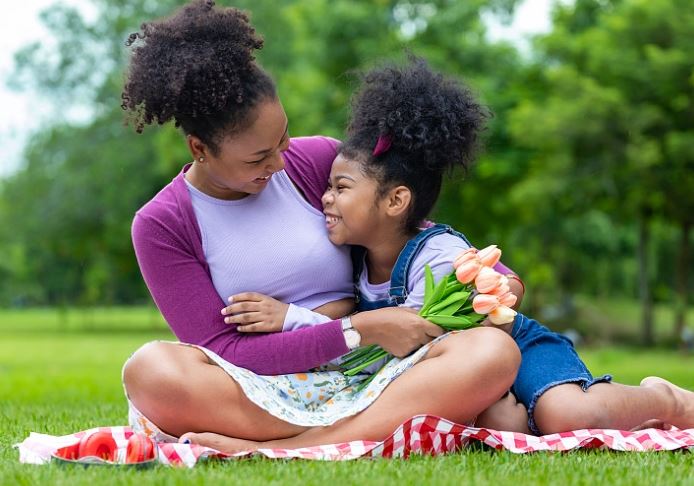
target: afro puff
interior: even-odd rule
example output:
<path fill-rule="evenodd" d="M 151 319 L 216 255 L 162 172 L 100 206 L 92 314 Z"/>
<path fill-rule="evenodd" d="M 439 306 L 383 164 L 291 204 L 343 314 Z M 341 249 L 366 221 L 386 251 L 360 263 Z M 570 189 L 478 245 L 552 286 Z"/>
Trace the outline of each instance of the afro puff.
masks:
<path fill-rule="evenodd" d="M 406 67 L 388 66 L 369 71 L 362 76 L 362 85 L 352 99 L 352 112 L 347 131 L 347 139 L 340 150 L 343 156 L 360 161 L 364 171 L 379 181 L 382 195 L 396 185 L 405 185 L 412 191 L 413 201 L 405 226 L 408 232 L 414 232 L 433 207 L 440 192 L 443 174 L 446 170 L 461 167 L 466 171 L 474 159 L 477 150 L 480 132 L 484 130 L 489 111 L 480 105 L 467 87 L 430 69 L 423 59 L 411 56 Z M 389 143 L 389 149 L 373 155 L 380 137 L 385 137 Z"/>
<path fill-rule="evenodd" d="M 141 31 L 130 35 L 125 44 L 133 49 L 128 73 L 122 96 L 122 109 L 130 111 L 137 131 L 141 133 L 145 125 L 162 124 L 172 120 L 188 134 L 196 135 L 215 151 L 221 135 L 245 128 L 253 107 L 260 101 L 276 97 L 275 84 L 255 61 L 254 51 L 262 48 L 263 42 L 250 24 L 246 14 L 234 8 L 215 8 L 212 0 L 197 0 L 175 12 L 172 17 L 142 24 Z"/>

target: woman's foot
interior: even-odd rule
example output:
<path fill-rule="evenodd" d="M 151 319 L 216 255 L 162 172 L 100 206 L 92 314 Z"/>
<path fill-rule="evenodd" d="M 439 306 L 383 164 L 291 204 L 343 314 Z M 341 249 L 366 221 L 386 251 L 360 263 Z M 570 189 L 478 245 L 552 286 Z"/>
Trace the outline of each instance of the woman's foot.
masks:
<path fill-rule="evenodd" d="M 228 454 L 235 454 L 241 452 L 254 451 L 259 448 L 260 443 L 248 440 L 234 438 L 209 432 L 203 433 L 186 433 L 179 438 L 179 442 L 187 442 L 197 444 L 215 449 Z"/>
<path fill-rule="evenodd" d="M 490 406 L 478 416 L 475 422 L 475 427 L 486 428 L 502 431 L 512 431 L 532 435 L 528 427 L 528 416 L 526 408 L 521 403 L 517 401 L 515 396 L 509 392 L 502 398 Z"/>
<path fill-rule="evenodd" d="M 671 394 L 674 401 L 673 413 L 671 418 L 667 422 L 681 429 L 687 429 L 694 428 L 694 392 L 681 388 L 666 380 L 659 377 L 651 376 L 643 379 L 640 384 L 643 387 L 648 387 L 653 388 L 658 387 Z"/>
<path fill-rule="evenodd" d="M 657 419 L 652 419 L 646 421 L 639 425 L 630 429 L 631 432 L 639 431 L 647 429 L 652 429 L 669 430 L 673 427 L 671 425 L 661 420 Z"/>

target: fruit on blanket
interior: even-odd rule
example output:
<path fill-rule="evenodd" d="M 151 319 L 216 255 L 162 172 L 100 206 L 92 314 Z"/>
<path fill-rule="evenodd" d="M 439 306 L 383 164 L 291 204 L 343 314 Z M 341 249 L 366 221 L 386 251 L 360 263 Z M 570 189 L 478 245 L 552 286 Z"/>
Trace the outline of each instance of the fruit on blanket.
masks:
<path fill-rule="evenodd" d="M 77 458 L 83 458 L 89 456 L 98 457 L 105 460 L 113 462 L 116 458 L 117 449 L 117 445 L 110 432 L 98 431 L 85 436 L 80 440 Z"/>
<path fill-rule="evenodd" d="M 153 441 L 145 435 L 134 433 L 128 440 L 126 456 L 126 463 L 138 463 L 154 459 L 156 454 L 156 449 Z"/>
<path fill-rule="evenodd" d="M 79 448 L 80 442 L 75 443 L 75 444 L 61 448 L 55 451 L 55 456 L 60 458 L 68 460 L 75 460 L 79 458 Z"/>

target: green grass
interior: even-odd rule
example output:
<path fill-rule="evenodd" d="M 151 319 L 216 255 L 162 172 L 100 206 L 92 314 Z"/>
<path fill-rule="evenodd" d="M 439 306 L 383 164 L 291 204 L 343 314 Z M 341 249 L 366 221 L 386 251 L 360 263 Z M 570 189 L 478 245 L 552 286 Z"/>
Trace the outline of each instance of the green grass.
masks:
<path fill-rule="evenodd" d="M 416 457 L 409 460 L 361 460 L 343 463 L 326 463 L 302 461 L 273 461 L 261 459 L 207 463 L 190 470 L 158 466 L 150 470 L 134 471 L 120 469 L 22 465 L 11 445 L 22 440 L 32 431 L 61 435 L 96 426 L 126 424 L 127 417 L 120 379 L 121 365 L 140 344 L 155 339 L 168 339 L 172 336 L 152 309 L 103 309 L 88 312 L 67 311 L 68 325 L 61 323 L 59 311 L 47 309 L 18 312 L 0 311 L 0 481 L 0 485 L 29 484 L 286 484 L 427 484 L 518 484 L 664 484 L 694 484 L 694 456 L 689 453 L 618 453 L 603 451 L 580 451 L 571 453 L 522 455 L 471 448 L 447 457 Z M 644 375 L 656 373 L 666 376 L 687 387 L 694 388 L 694 357 L 666 351 L 620 348 L 600 348 L 580 351 L 595 373 L 611 373 L 621 382 L 636 384 Z"/>
<path fill-rule="evenodd" d="M 572 323 L 564 317 L 554 326 L 561 329 L 572 327 L 580 331 L 585 339 L 593 343 L 642 343 L 642 308 L 633 300 L 625 298 L 596 298 L 584 296 L 576 296 L 575 303 L 577 313 L 576 322 Z M 654 335 L 656 342 L 660 344 L 677 342 L 678 338 L 674 334 L 674 309 L 672 304 L 659 303 L 654 305 L 653 314 Z M 691 328 L 694 323 L 694 307 L 689 307 L 686 320 Z"/>

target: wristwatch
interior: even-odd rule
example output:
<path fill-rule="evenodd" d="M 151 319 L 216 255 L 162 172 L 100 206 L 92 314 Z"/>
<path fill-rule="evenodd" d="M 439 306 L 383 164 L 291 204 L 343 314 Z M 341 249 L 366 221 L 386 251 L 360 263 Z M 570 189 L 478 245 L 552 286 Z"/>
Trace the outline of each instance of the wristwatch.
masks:
<path fill-rule="evenodd" d="M 341 318 L 342 329 L 346 344 L 351 351 L 359 347 L 361 342 L 361 334 L 352 326 L 351 319 L 349 316 Z"/>

